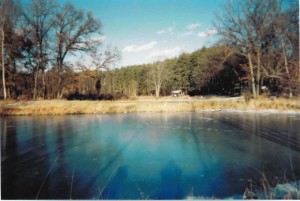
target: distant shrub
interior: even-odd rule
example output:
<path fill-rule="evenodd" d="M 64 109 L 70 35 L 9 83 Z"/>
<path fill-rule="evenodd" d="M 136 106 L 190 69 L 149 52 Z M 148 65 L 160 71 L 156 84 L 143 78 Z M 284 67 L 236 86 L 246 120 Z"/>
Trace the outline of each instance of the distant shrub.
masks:
<path fill-rule="evenodd" d="M 98 98 L 98 100 L 113 100 L 116 98 L 111 94 L 101 94 Z"/>
<path fill-rule="evenodd" d="M 129 99 L 129 97 L 119 92 L 118 92 L 114 94 L 115 99 L 118 100 L 125 100 Z"/>
<path fill-rule="evenodd" d="M 22 101 L 26 100 L 26 101 L 31 99 L 31 97 L 26 95 L 21 95 L 17 97 L 17 100 L 22 100 Z"/>
<path fill-rule="evenodd" d="M 81 94 L 77 92 L 70 94 L 67 96 L 66 97 L 67 100 L 97 100 L 97 96 L 93 94 Z"/>
<path fill-rule="evenodd" d="M 196 96 L 201 95 L 201 91 L 198 89 L 192 89 L 194 90 L 190 90 L 186 93 L 190 96 Z"/>

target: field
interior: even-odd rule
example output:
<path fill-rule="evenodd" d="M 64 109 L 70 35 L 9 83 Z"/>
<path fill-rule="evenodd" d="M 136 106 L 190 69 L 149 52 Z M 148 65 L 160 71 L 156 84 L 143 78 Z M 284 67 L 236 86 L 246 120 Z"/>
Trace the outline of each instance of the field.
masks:
<path fill-rule="evenodd" d="M 300 99 L 283 99 L 279 98 L 275 100 L 263 98 L 246 102 L 243 97 L 189 97 L 186 96 L 182 97 L 163 97 L 159 98 L 149 97 L 139 97 L 126 100 L 108 101 L 85 101 L 50 100 L 28 101 L 0 101 L 0 115 L 52 115 L 75 114 L 96 114 L 119 113 L 142 112 L 183 112 L 200 111 L 223 110 L 235 111 L 262 112 L 266 111 L 273 112 L 289 112 L 300 113 Z"/>

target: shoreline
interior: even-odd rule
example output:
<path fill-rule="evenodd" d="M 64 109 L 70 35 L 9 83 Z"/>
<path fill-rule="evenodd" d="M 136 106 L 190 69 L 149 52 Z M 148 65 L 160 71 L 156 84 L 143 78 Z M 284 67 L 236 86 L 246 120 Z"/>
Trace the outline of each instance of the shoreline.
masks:
<path fill-rule="evenodd" d="M 82 114 L 103 114 L 152 112 L 201 112 L 210 111 L 233 112 L 258 113 L 277 113 L 300 114 L 300 99 L 281 99 L 281 98 L 273 100 L 264 98 L 256 100 L 251 100 L 248 103 L 244 101 L 243 97 L 214 97 L 210 98 L 194 97 L 163 97 L 158 99 L 151 97 L 141 97 L 130 100 L 102 101 L 77 100 L 75 101 L 59 100 L 15 101 L 0 101 L 0 116 L 31 115 L 59 115 Z"/>

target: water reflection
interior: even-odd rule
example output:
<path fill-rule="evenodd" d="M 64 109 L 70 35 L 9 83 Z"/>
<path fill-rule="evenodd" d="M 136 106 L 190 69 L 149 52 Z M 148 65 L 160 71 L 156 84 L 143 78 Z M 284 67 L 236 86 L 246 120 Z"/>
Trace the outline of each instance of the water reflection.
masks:
<path fill-rule="evenodd" d="M 3 199 L 35 199 L 44 180 L 38 199 L 140 199 L 144 198 L 159 199 L 184 199 L 187 195 L 202 196 L 223 198 L 235 194 L 242 194 L 247 186 L 249 179 L 258 178 L 263 171 L 271 178 L 285 178 L 290 181 L 299 180 L 300 176 L 300 157 L 298 148 L 300 139 L 300 115 L 268 115 L 229 113 L 181 113 L 167 114 L 158 114 L 94 115 L 70 116 L 22 117 L 5 117 L 1 119 L 1 190 Z"/>
<path fill-rule="evenodd" d="M 100 194 L 100 198 L 103 199 L 118 199 L 117 192 L 118 194 L 118 190 L 119 191 L 128 175 L 128 166 L 124 165 L 125 166 L 120 166 L 117 170 L 117 172 L 112 179 L 111 179 L 106 187 L 103 188 L 105 188 L 103 192 L 103 193 Z"/>
<path fill-rule="evenodd" d="M 182 179 L 182 172 L 181 168 L 178 167 L 174 160 L 170 160 L 162 169 L 160 172 L 161 181 L 160 188 L 153 198 L 156 199 L 181 199 L 183 198 Z"/>
<path fill-rule="evenodd" d="M 231 126 L 239 129 L 241 133 L 253 135 L 254 134 L 269 141 L 271 141 L 287 147 L 299 152 L 300 152 L 300 139 L 299 132 L 300 126 L 295 123 L 290 116 L 284 115 L 283 114 L 277 115 L 261 115 L 253 114 L 251 115 L 245 114 L 242 116 L 234 114 L 221 115 L 219 118 L 220 121 Z"/>
<path fill-rule="evenodd" d="M 35 132 L 31 132 L 32 136 L 28 139 L 21 139 L 19 133 L 18 127 L 15 123 L 12 118 L 6 118 L 2 121 L 6 124 L 1 130 L 4 128 L 3 135 L 2 136 L 6 138 L 1 144 L 1 151 L 2 161 L 1 165 L 2 179 L 1 183 L 10 185 L 1 185 L 2 195 L 7 195 L 13 199 L 17 199 L 20 194 L 25 198 L 32 199 L 34 192 L 38 188 L 38 184 L 39 180 L 38 175 L 45 170 L 43 164 L 47 163 L 47 159 L 45 156 L 44 160 L 33 160 L 35 157 L 44 156 L 43 153 L 36 136 L 34 136 Z M 37 162 L 40 166 L 40 169 L 36 167 Z M 23 174 L 28 171 L 31 174 Z M 18 123 L 22 124 L 25 122 L 20 122 Z M 31 182 L 31 180 L 35 180 L 35 182 Z"/>
<path fill-rule="evenodd" d="M 9 119 L 6 119 L 1 122 L 2 129 L 1 127 L 2 134 L 1 137 L 1 190 L 4 194 L 5 192 L 11 196 L 12 196 L 17 193 L 16 188 L 11 189 L 6 186 L 2 185 L 5 183 L 12 183 L 12 185 L 17 186 L 18 186 L 18 180 L 17 182 L 18 177 L 17 173 L 14 171 L 8 172 L 8 178 L 6 175 L 4 171 L 3 166 L 7 166 L 8 169 L 12 169 L 18 166 L 18 156 L 17 152 L 18 148 L 17 141 L 17 135 L 16 130 L 14 126 L 10 124 Z"/>

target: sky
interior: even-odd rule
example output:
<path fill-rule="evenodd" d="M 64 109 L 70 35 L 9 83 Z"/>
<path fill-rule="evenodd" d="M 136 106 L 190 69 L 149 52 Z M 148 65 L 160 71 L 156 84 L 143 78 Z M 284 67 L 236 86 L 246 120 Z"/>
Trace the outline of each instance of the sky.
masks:
<path fill-rule="evenodd" d="M 217 13 L 221 12 L 224 0 L 70 0 L 76 7 L 92 12 L 95 18 L 100 20 L 102 24 L 102 30 L 103 48 L 107 46 L 117 47 L 121 54 L 121 60 L 118 64 L 118 67 L 148 63 L 158 60 L 175 57 L 183 53 L 188 53 L 197 50 L 204 46 L 209 46 L 216 42 L 217 32 L 213 26 L 213 21 Z M 61 4 L 68 0 L 59 0 Z"/>

